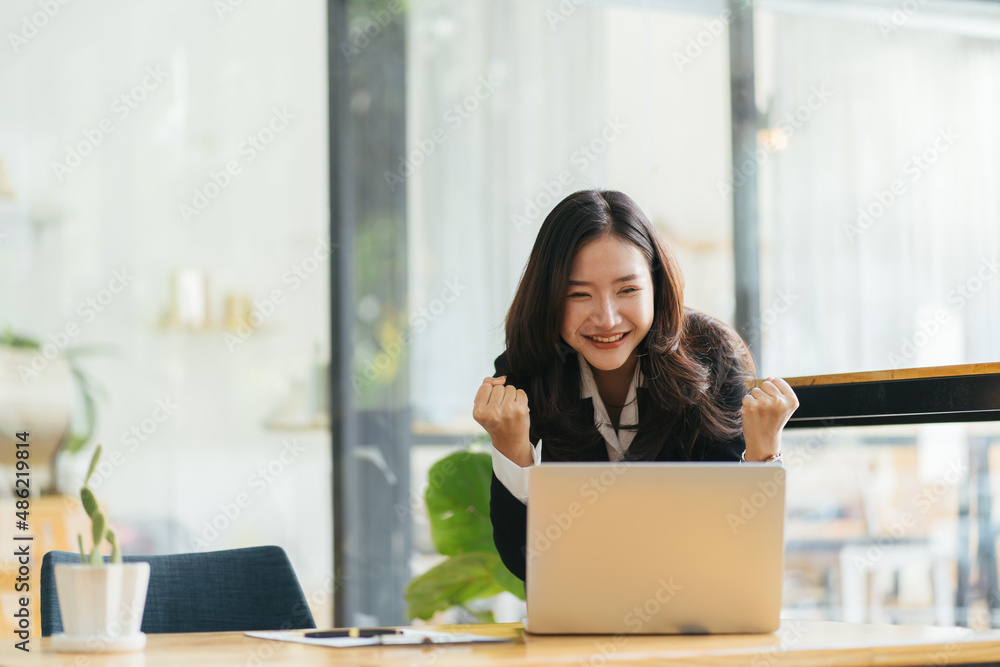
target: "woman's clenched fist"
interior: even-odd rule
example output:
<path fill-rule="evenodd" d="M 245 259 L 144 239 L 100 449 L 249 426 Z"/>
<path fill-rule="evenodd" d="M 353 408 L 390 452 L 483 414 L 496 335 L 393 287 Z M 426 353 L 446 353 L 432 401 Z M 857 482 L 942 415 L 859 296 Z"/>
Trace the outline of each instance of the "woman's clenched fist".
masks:
<path fill-rule="evenodd" d="M 475 397 L 473 417 L 490 435 L 494 447 L 514 463 L 522 467 L 530 466 L 533 462 L 529 433 L 530 420 L 527 393 L 510 385 L 505 385 L 506 375 L 498 378 L 489 377 L 485 378 Z"/>
<path fill-rule="evenodd" d="M 755 388 L 744 397 L 742 409 L 742 428 L 746 445 L 746 458 L 750 461 L 760 461 L 780 452 L 781 431 L 799 405 L 799 401 L 790 385 L 782 378 L 767 378 L 760 386 Z"/>

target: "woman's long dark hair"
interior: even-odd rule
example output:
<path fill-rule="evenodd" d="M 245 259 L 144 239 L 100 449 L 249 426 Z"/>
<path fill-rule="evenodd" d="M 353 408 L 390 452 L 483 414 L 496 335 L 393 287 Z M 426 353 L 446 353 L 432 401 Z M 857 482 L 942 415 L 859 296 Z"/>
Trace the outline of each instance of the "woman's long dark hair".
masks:
<path fill-rule="evenodd" d="M 544 437 L 547 456 L 560 461 L 578 459 L 582 450 L 592 451 L 602 439 L 593 422 L 581 418 L 579 367 L 575 351 L 562 340 L 560 331 L 572 262 L 579 248 L 601 237 L 614 236 L 636 247 L 648 262 L 654 295 L 654 314 L 650 331 L 636 349 L 649 393 L 659 410 L 639 412 L 639 424 L 619 426 L 639 430 L 627 453 L 629 460 L 654 460 L 665 445 L 678 446 L 686 459 L 699 458 L 693 446 L 700 437 L 729 441 L 741 435 L 739 406 L 719 393 L 754 375 L 753 364 L 740 337 L 722 322 L 683 307 L 683 280 L 678 264 L 638 205 L 622 192 L 586 190 L 569 195 L 552 210 L 542 224 L 506 319 L 506 344 L 510 379 L 526 391 L 530 401 L 532 437 Z"/>

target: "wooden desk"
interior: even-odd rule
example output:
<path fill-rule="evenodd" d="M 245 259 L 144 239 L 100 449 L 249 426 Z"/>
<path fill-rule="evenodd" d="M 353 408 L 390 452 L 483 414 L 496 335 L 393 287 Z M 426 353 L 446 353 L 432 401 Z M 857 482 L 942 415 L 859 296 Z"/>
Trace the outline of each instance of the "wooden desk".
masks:
<path fill-rule="evenodd" d="M 969 629 L 853 624 L 818 621 L 787 620 L 774 635 L 659 636 L 537 636 L 524 633 L 520 624 L 433 627 L 437 630 L 465 631 L 514 638 L 514 644 L 336 649 L 249 638 L 240 633 L 216 633 L 149 635 L 146 651 L 132 654 L 76 654 L 48 652 L 49 639 L 33 639 L 30 655 L 14 650 L 10 638 L 0 650 L 0 665 L 7 667 L 38 666 L 136 667 L 236 665 L 274 667 L 281 665 L 404 665 L 409 667 L 499 665 L 523 667 L 562 665 L 612 665 L 622 667 L 646 665 L 734 665 L 758 667 L 817 666 L 978 664 L 1000 659 L 1000 631 L 974 632 Z"/>

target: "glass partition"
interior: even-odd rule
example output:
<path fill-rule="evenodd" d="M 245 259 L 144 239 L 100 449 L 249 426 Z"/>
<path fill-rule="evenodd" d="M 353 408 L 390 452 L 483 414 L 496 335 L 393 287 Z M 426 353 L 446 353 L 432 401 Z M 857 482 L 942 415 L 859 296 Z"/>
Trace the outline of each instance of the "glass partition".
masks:
<path fill-rule="evenodd" d="M 785 432 L 784 441 L 787 481 L 785 577 L 783 617 L 882 623 L 991 627 L 997 623 L 996 534 L 991 520 L 996 482 L 990 475 L 1000 431 L 995 423 L 963 424 L 950 424 L 804 429 Z"/>
<path fill-rule="evenodd" d="M 995 120 L 1000 114 L 1000 12 L 994 3 L 918 3 L 918 11 L 908 13 L 889 3 L 875 3 L 863 10 L 835 9 L 835 3 L 774 3 L 755 13 L 757 102 L 761 119 L 759 168 L 763 374 L 791 376 L 995 361 L 1000 358 L 1000 266 L 997 254 L 1000 249 L 1000 134 Z"/>

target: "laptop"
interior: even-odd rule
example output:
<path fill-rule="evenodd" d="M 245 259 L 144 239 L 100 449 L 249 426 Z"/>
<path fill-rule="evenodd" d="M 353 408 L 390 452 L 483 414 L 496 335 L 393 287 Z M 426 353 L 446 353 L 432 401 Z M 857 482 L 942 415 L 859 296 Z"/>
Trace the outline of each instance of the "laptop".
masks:
<path fill-rule="evenodd" d="M 769 633 L 778 630 L 782 596 L 785 472 L 781 466 L 719 463 L 547 463 L 530 468 L 526 556 L 527 632 L 542 634 L 652 634 Z"/>

